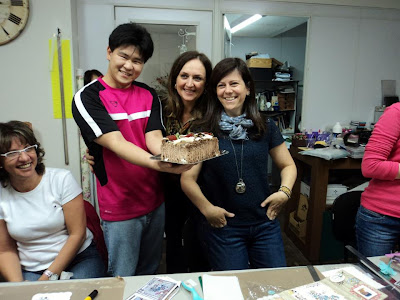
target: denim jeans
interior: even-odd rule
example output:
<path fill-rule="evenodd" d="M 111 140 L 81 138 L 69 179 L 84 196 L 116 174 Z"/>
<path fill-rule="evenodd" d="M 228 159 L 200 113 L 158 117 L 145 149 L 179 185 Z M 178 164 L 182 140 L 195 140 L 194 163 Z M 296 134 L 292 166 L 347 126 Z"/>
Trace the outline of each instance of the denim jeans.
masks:
<path fill-rule="evenodd" d="M 93 278 L 103 277 L 107 274 L 105 268 L 103 261 L 100 256 L 94 242 L 92 242 L 85 250 L 78 254 L 70 264 L 65 270 L 67 272 L 72 272 L 74 276 L 70 279 L 78 279 Z M 34 281 L 38 280 L 41 276 L 43 274 L 44 270 L 33 272 L 22 270 L 24 280 Z"/>
<path fill-rule="evenodd" d="M 251 226 L 235 226 L 227 225 L 222 228 L 213 228 L 208 224 L 206 224 L 205 235 L 206 245 L 211 266 L 213 270 L 236 270 L 252 268 L 286 267 L 286 263 L 284 249 L 279 222 L 277 220 L 271 221 L 268 220 L 260 224 Z"/>
<path fill-rule="evenodd" d="M 108 260 L 109 264 L 108 271 L 109 275 L 114 276 L 126 276 L 155 274 L 158 268 L 162 255 L 165 214 L 165 206 L 164 203 L 149 214 L 128 220 L 122 221 L 103 221 L 103 228 L 106 244 L 108 251 Z"/>
<path fill-rule="evenodd" d="M 356 222 L 356 230 L 357 246 L 359 251 L 366 256 L 379 256 L 387 254 L 394 250 L 399 241 L 400 233 L 400 219 L 382 214 L 369 210 L 362 206 L 361 205 L 357 213 Z"/>

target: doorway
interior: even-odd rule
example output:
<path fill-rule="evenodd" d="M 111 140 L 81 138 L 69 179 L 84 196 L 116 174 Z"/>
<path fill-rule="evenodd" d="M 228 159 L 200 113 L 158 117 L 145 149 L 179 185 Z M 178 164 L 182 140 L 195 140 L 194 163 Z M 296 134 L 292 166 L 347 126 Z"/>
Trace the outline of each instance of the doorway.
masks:
<path fill-rule="evenodd" d="M 205 54 L 211 58 L 212 48 L 210 41 L 210 37 L 212 37 L 212 11 L 206 11 L 181 10 L 169 9 L 142 8 L 130 7 L 116 7 L 115 12 L 116 26 L 123 23 L 132 22 L 138 23 L 145 27 L 152 36 L 155 48 L 152 58 L 146 63 L 138 81 L 143 82 L 156 89 L 160 96 L 165 92 L 165 83 L 174 60 L 182 53 L 191 50 L 196 50 Z"/>

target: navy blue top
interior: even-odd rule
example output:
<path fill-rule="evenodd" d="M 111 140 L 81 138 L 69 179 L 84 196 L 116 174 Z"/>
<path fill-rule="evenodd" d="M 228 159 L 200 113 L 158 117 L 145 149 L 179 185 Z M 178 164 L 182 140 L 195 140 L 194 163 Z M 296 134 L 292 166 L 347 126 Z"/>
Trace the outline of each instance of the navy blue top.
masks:
<path fill-rule="evenodd" d="M 229 153 L 221 157 L 203 162 L 202 170 L 200 174 L 198 182 L 202 191 L 207 199 L 213 204 L 217 206 L 222 207 L 228 211 L 235 214 L 235 217 L 226 219 L 229 225 L 242 226 L 246 226 L 259 224 L 267 220 L 266 213 L 267 207 L 263 208 L 260 205 L 271 193 L 268 180 L 268 158 L 269 150 L 285 142 L 280 132 L 273 120 L 268 119 L 266 133 L 262 139 L 258 140 L 245 140 L 243 148 L 243 173 L 242 178 L 246 185 L 246 189 L 245 193 L 241 194 L 236 193 L 235 188 L 239 180 L 234 153 L 231 143 L 227 135 L 218 136 L 220 150 L 227 150 Z M 236 141 L 232 140 L 232 143 L 235 148 L 238 167 L 240 175 L 242 140 Z"/>

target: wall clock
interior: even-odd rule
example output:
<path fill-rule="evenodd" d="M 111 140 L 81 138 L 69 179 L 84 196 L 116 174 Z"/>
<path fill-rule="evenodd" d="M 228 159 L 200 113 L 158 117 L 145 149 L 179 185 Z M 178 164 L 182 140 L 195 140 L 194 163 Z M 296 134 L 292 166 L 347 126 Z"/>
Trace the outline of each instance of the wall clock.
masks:
<path fill-rule="evenodd" d="M 14 39 L 19 35 L 26 25 L 28 19 L 29 13 L 29 0 L 0 0 L 0 45 L 6 44 Z"/>

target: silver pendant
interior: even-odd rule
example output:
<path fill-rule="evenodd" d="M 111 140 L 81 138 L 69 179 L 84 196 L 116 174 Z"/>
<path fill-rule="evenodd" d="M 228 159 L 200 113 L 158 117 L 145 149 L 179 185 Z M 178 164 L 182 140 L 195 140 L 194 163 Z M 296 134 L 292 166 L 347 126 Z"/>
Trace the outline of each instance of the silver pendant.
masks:
<path fill-rule="evenodd" d="M 243 180 L 241 179 L 239 179 L 239 181 L 236 185 L 235 189 L 237 193 L 241 194 L 245 193 L 246 189 L 246 186 Z"/>

